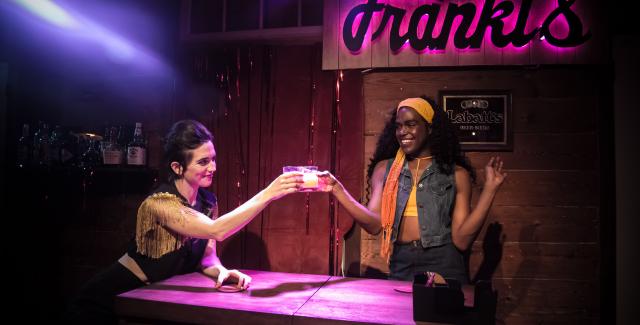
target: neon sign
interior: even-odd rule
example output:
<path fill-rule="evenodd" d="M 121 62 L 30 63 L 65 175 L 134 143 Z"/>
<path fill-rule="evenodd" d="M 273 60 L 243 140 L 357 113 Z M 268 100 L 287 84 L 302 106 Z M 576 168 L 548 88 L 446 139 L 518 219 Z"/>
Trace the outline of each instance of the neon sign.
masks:
<path fill-rule="evenodd" d="M 367 2 L 353 7 L 345 18 L 342 31 L 344 44 L 349 51 L 356 52 L 361 49 L 366 34 L 370 27 L 374 12 L 379 12 L 383 14 L 381 21 L 371 38 L 375 40 L 383 33 L 388 23 L 392 20 L 389 36 L 389 48 L 396 53 L 407 43 L 415 50 L 445 50 L 451 33 L 453 33 L 453 44 L 458 49 L 479 49 L 489 27 L 491 42 L 501 49 L 510 44 L 516 47 L 523 47 L 536 37 L 556 47 L 562 48 L 575 47 L 584 43 L 592 36 L 589 30 L 584 31 L 581 19 L 571 8 L 576 0 L 557 0 L 557 7 L 548 14 L 541 25 L 526 31 L 533 0 L 522 0 L 518 10 L 513 2 L 507 0 L 496 4 L 496 0 L 485 0 L 481 8 L 470 2 L 462 4 L 451 3 L 444 9 L 439 2 L 420 6 L 411 14 L 407 31 L 404 35 L 400 35 L 400 29 L 406 10 L 387 4 L 380 3 L 376 0 L 368 0 Z M 561 35 L 554 34 L 550 26 L 562 17 L 565 23 L 567 31 Z M 516 18 L 515 27 L 509 32 L 504 34 L 506 18 Z M 433 35 L 437 18 L 442 10 L 444 18 L 438 35 Z M 426 14 L 427 22 L 423 34 L 419 35 L 418 25 Z M 474 30 L 470 30 L 475 16 L 480 9 L 480 15 Z M 461 18 L 461 22 L 455 27 L 454 20 Z M 362 16 L 357 24 L 357 16 Z M 354 36 L 353 29 L 357 28 Z"/>

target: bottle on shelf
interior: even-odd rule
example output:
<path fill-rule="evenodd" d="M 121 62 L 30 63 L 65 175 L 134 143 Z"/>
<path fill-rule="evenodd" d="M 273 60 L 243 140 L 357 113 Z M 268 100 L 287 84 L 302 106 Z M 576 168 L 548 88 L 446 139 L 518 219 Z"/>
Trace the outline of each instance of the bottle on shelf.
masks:
<path fill-rule="evenodd" d="M 142 123 L 138 122 L 135 125 L 134 135 L 131 142 L 127 146 L 127 164 L 137 166 L 146 166 L 146 145 L 142 129 Z"/>
<path fill-rule="evenodd" d="M 118 127 L 118 133 L 116 142 L 120 145 L 120 147 L 126 150 L 126 147 L 128 143 L 129 136 L 126 127 L 122 125 Z"/>
<path fill-rule="evenodd" d="M 121 165 L 123 161 L 124 156 L 122 147 L 117 143 L 117 134 L 118 130 L 115 126 L 110 128 L 109 134 L 103 142 L 102 144 L 103 162 L 104 166 L 112 166 Z"/>
<path fill-rule="evenodd" d="M 85 151 L 80 155 L 79 166 L 86 170 L 98 166 L 102 163 L 102 159 L 100 151 L 99 137 L 93 135 L 91 136 L 82 136 L 79 141 L 82 143 L 78 148 Z"/>
<path fill-rule="evenodd" d="M 31 149 L 29 129 L 29 124 L 24 123 L 22 127 L 22 136 L 18 139 L 16 157 L 16 165 L 20 168 L 24 168 L 29 165 L 31 153 Z"/>

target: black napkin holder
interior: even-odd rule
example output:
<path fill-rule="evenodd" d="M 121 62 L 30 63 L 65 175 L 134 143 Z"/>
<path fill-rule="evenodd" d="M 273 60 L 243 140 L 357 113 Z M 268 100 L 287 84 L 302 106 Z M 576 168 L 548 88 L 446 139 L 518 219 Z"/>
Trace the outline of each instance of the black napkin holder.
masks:
<path fill-rule="evenodd" d="M 413 283 L 413 319 L 416 321 L 439 322 L 458 322 L 464 311 L 464 295 L 461 289 L 460 283 L 454 279 L 445 279 L 448 284 L 433 284 L 433 286 L 427 286 L 428 275 L 424 274 L 416 274 Z"/>

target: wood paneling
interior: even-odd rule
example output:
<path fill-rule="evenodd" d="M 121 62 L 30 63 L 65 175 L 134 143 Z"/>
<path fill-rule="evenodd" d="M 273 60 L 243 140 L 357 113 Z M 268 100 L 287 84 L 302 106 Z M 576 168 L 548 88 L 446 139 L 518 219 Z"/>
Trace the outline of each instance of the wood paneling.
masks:
<path fill-rule="evenodd" d="M 362 156 L 349 154 L 354 150 L 361 152 L 364 145 L 361 135 L 363 130 L 361 74 L 357 71 L 344 72 L 339 114 L 335 115 L 338 125 L 336 135 L 336 148 L 332 152 L 335 77 L 336 73 L 322 70 L 319 46 L 289 46 L 285 47 L 258 47 L 234 49 L 219 56 L 226 59 L 230 74 L 230 107 L 224 100 L 226 94 L 223 88 L 218 110 L 213 112 L 212 128 L 216 137 L 218 169 L 214 183 L 215 191 L 221 201 L 220 214 L 230 211 L 265 187 L 282 172 L 282 167 L 288 165 L 317 165 L 320 170 L 330 170 L 332 158 L 336 163 L 335 174 L 355 196 L 362 191 Z M 289 272 L 329 274 L 330 226 L 328 194 L 322 193 L 296 193 L 275 201 L 240 232 L 219 244 L 219 254 L 224 264 L 233 267 Z M 338 208 L 337 216 L 339 236 L 350 229 L 354 221 Z"/>

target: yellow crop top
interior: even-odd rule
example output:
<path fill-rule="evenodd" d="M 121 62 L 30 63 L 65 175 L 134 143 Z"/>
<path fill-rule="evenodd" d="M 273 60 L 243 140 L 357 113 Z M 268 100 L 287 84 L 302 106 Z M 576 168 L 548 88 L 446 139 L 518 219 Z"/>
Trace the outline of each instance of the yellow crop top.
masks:
<path fill-rule="evenodd" d="M 415 182 L 412 187 L 403 215 L 407 217 L 416 217 L 418 216 L 417 205 L 416 190 L 417 191 Z"/>

